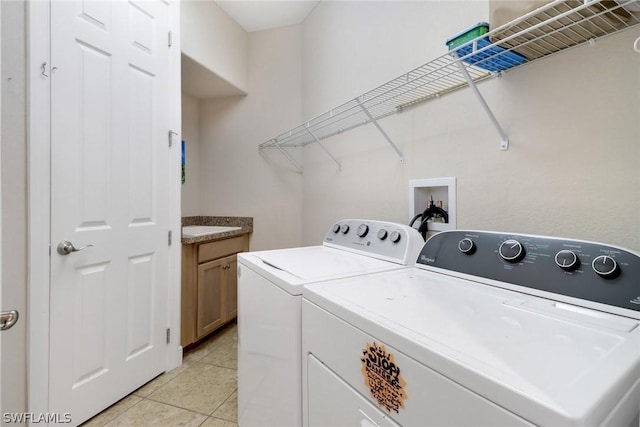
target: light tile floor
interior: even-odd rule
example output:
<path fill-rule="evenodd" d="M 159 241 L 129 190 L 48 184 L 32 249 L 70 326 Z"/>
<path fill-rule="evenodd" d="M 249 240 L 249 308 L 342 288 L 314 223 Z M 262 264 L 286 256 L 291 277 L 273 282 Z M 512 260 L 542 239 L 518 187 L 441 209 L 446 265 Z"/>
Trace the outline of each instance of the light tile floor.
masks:
<path fill-rule="evenodd" d="M 86 422 L 82 426 L 91 427 L 103 427 L 142 426 L 237 427 L 237 325 L 235 320 L 197 346 L 185 352 L 182 366 L 159 376 Z"/>

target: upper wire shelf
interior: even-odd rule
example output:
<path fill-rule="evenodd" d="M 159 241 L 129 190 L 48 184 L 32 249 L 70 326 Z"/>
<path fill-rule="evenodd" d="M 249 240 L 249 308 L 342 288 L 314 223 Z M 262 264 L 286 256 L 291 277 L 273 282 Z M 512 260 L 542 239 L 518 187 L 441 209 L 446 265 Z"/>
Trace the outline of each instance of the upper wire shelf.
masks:
<path fill-rule="evenodd" d="M 496 46 L 503 51 L 513 51 L 525 57 L 525 62 L 511 69 L 517 68 L 539 59 L 556 53 L 632 27 L 640 23 L 640 13 L 628 12 L 638 5 L 636 0 L 612 0 L 570 1 L 556 0 L 536 10 L 497 28 L 484 35 L 489 37 L 490 44 L 481 48 L 477 46 L 477 39 L 461 46 L 473 46 L 471 53 L 460 57 L 449 52 L 417 68 L 371 90 L 329 111 L 299 125 L 259 145 L 260 149 L 304 146 L 372 122 L 377 125 L 376 120 L 400 112 L 405 108 L 433 99 L 489 78 L 496 73 L 464 63 L 465 59 L 484 53 L 488 61 L 503 53 L 494 53 Z"/>

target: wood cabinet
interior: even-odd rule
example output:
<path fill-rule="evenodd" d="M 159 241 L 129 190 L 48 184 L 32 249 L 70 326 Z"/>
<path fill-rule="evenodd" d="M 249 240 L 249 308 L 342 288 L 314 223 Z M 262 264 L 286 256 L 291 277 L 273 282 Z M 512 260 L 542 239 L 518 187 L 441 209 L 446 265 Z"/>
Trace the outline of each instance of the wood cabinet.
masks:
<path fill-rule="evenodd" d="M 182 262 L 181 343 L 183 347 L 199 340 L 235 318 L 237 314 L 237 253 L 249 250 L 248 234 L 239 236 L 217 241 L 197 244 L 186 244 L 182 246 Z"/>

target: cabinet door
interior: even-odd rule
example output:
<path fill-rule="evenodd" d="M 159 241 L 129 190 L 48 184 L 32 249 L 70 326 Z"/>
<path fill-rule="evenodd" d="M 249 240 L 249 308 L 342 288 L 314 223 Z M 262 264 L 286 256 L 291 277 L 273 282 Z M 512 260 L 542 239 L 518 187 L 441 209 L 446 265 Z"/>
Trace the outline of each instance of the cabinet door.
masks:
<path fill-rule="evenodd" d="M 223 302 L 226 271 L 223 267 L 228 263 L 227 259 L 223 258 L 198 265 L 198 281 L 197 279 L 198 293 L 196 331 L 197 340 L 211 332 L 223 324 L 224 320 L 223 315 Z"/>
<path fill-rule="evenodd" d="M 225 266 L 227 266 L 225 272 L 226 276 L 225 285 L 226 285 L 225 292 L 225 321 L 229 321 L 237 317 L 237 255 L 232 255 L 234 256 L 227 257 Z"/>

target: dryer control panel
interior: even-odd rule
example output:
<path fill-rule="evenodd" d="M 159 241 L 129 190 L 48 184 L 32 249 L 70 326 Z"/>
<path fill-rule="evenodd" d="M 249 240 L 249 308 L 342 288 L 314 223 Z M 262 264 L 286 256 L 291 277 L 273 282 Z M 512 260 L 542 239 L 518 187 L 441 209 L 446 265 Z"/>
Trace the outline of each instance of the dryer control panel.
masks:
<path fill-rule="evenodd" d="M 323 245 L 354 252 L 363 253 L 370 256 L 404 265 L 411 265 L 415 263 L 424 241 L 418 231 L 406 225 L 383 221 L 356 219 L 345 219 L 334 224 L 326 234 L 323 243 Z"/>
<path fill-rule="evenodd" d="M 438 233 L 429 239 L 424 246 L 417 261 L 419 265 L 429 266 L 515 285 L 640 312 L 640 255 L 626 249 L 599 243 L 542 236 L 495 232 L 455 230 Z"/>

